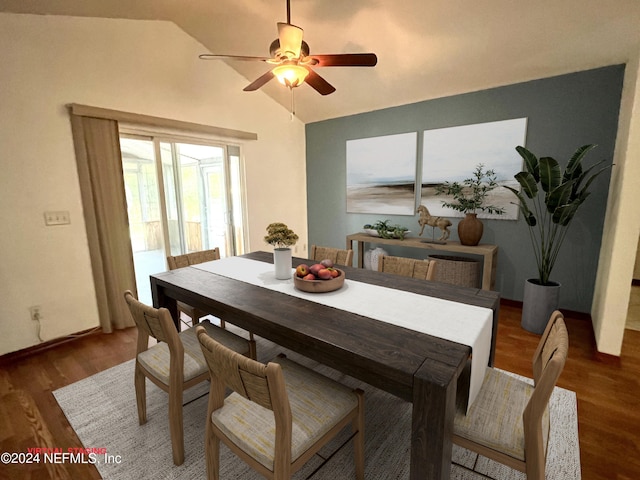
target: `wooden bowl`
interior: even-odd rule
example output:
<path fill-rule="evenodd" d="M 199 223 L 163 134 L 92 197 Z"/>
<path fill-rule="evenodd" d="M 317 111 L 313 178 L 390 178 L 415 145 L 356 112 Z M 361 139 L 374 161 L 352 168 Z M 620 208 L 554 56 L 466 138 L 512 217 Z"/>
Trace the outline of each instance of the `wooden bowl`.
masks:
<path fill-rule="evenodd" d="M 296 275 L 293 275 L 295 289 L 310 293 L 324 293 L 334 291 L 340 289 L 344 285 L 345 275 L 344 271 L 337 269 L 339 273 L 337 277 L 327 280 L 304 280 Z"/>

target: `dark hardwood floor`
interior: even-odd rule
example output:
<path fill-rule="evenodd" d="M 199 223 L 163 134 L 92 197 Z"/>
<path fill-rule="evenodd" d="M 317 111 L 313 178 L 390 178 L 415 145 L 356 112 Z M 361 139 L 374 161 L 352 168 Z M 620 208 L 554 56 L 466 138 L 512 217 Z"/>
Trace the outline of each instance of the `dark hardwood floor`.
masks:
<path fill-rule="evenodd" d="M 623 354 L 620 358 L 598 355 L 595 349 L 591 324 L 583 319 L 566 317 L 570 340 L 570 349 L 567 363 L 558 385 L 577 392 L 582 478 L 586 480 L 634 480 L 640 478 L 640 332 L 627 330 L 624 341 Z M 53 397 L 52 391 L 134 357 L 136 333 L 134 328 L 110 334 L 94 334 L 21 358 L 11 354 L 0 358 L 0 452 L 27 452 L 28 448 L 38 447 L 67 449 L 82 446 Z M 495 366 L 531 377 L 531 359 L 539 337 L 520 328 L 520 308 L 503 304 L 500 314 Z M 100 478 L 92 465 L 46 464 L 31 465 L 0 465 L 0 479 L 85 479 Z"/>

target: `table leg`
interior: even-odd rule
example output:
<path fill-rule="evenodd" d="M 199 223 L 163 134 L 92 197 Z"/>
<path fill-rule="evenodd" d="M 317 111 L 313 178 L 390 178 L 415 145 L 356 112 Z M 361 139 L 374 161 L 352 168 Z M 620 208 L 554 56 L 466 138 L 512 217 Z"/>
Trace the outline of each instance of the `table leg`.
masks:
<path fill-rule="evenodd" d="M 411 443 L 410 480 L 435 480 L 448 479 L 450 475 L 452 451 L 452 437 L 457 385 L 457 379 L 452 379 L 448 382 L 441 382 L 433 376 L 433 370 L 429 373 L 427 367 L 422 367 L 414 376 L 412 422 Z"/>
<path fill-rule="evenodd" d="M 364 266 L 364 242 L 359 241 L 357 242 L 358 248 L 358 268 L 363 268 Z"/>
<path fill-rule="evenodd" d="M 180 332 L 180 314 L 177 307 L 177 303 L 176 299 L 170 297 L 165 294 L 163 289 L 159 287 L 156 283 L 152 281 L 151 283 L 152 299 L 154 308 L 159 308 L 163 307 L 168 309 L 171 314 L 173 320 L 177 330 Z"/>

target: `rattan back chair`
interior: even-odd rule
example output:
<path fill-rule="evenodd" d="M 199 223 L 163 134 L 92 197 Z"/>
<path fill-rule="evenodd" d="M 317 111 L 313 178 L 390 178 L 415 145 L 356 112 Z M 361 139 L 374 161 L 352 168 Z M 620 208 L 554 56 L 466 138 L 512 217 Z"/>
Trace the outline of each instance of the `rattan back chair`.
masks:
<path fill-rule="evenodd" d="M 457 412 L 454 423 L 453 442 L 459 445 L 512 468 L 526 473 L 528 480 L 544 480 L 547 448 L 549 440 L 550 424 L 548 405 L 551 394 L 564 367 L 568 353 L 568 335 L 563 316 L 559 311 L 555 311 L 551 316 L 533 357 L 533 385 L 497 369 L 487 368 L 484 382 L 476 399 L 466 415 L 462 412 Z"/>
<path fill-rule="evenodd" d="M 210 261 L 219 260 L 220 256 L 219 248 L 218 247 L 208 250 L 193 252 L 181 255 L 167 257 L 167 262 L 170 270 L 181 268 Z M 208 315 L 208 313 L 198 309 L 183 302 L 178 301 L 178 310 L 190 317 L 193 325 L 197 324 L 201 317 Z M 220 326 L 224 328 L 225 324 L 223 319 L 220 319 Z"/>
<path fill-rule="evenodd" d="M 244 357 L 222 345 L 210 337 L 204 329 L 197 327 L 197 335 L 210 370 L 211 380 L 205 437 L 207 473 L 209 479 L 219 480 L 220 458 L 220 441 L 257 472 L 268 479 L 287 480 L 348 424 L 352 424 L 357 480 L 364 480 L 364 393 L 360 390 L 354 390 L 281 356 L 265 364 Z M 225 398 L 225 386 L 234 391 Z"/>
<path fill-rule="evenodd" d="M 335 265 L 352 266 L 353 253 L 353 249 L 342 249 L 312 245 L 310 253 L 310 258 L 319 262 L 326 259 L 331 260 Z"/>
<path fill-rule="evenodd" d="M 426 259 L 422 260 L 402 257 L 384 255 L 378 258 L 378 271 L 387 273 L 391 273 L 404 276 L 433 281 L 435 274 L 437 261 Z"/>
<path fill-rule="evenodd" d="M 168 256 L 167 260 L 170 270 L 172 270 L 206 262 L 220 259 L 220 252 L 218 247 L 208 250 L 192 252 L 186 254 L 173 256 Z"/>
<path fill-rule="evenodd" d="M 182 412 L 183 400 L 183 391 L 201 382 L 209 379 L 209 370 L 196 337 L 195 326 L 178 333 L 168 310 L 164 308 L 157 309 L 139 302 L 130 291 L 125 291 L 124 296 L 138 331 L 134 381 L 139 422 L 140 426 L 147 422 L 146 409 L 146 377 L 161 389 L 168 393 L 169 398 L 168 413 L 173 459 L 175 465 L 181 465 L 184 461 L 183 416 Z M 249 341 L 226 330 L 221 329 L 205 320 L 199 324 L 200 328 L 218 341 L 242 355 L 255 355 L 255 343 L 252 347 Z M 155 338 L 159 343 L 149 348 L 149 337 Z"/>

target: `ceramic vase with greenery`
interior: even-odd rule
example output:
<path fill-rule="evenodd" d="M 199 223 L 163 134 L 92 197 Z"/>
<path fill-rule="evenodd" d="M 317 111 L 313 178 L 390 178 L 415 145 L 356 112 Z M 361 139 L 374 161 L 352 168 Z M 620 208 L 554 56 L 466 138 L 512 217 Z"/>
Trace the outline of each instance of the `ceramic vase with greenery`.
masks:
<path fill-rule="evenodd" d="M 275 275 L 277 279 L 287 279 L 291 278 L 292 261 L 291 246 L 295 245 L 299 237 L 283 223 L 278 222 L 268 225 L 267 230 L 267 234 L 264 238 L 265 242 L 274 247 L 274 255 Z"/>
<path fill-rule="evenodd" d="M 506 187 L 516 195 L 519 207 L 528 228 L 538 271 L 538 278 L 530 279 L 525 283 L 522 326 L 526 329 L 538 333 L 542 333 L 550 315 L 558 306 L 560 285 L 550 279 L 551 274 L 570 226 L 579 208 L 590 194 L 589 189 L 596 177 L 611 166 L 600 166 L 607 160 L 602 160 L 587 168 L 583 168 L 582 161 L 586 154 L 596 146 L 589 144 L 578 148 L 572 156 L 563 171 L 557 161 L 551 157 L 543 157 L 539 159 L 531 152 L 520 145 L 516 149 L 524 161 L 525 169 L 517 174 L 515 178 L 521 186 L 521 193 L 512 187 Z M 545 289 L 536 287 L 550 287 L 553 294 L 549 305 L 543 305 L 541 297 Z"/>
<path fill-rule="evenodd" d="M 458 223 L 458 234 L 461 244 L 473 246 L 478 245 L 483 233 L 483 224 L 477 217 L 477 212 L 482 212 L 499 215 L 504 213 L 504 208 L 485 204 L 486 199 L 490 192 L 499 186 L 494 169 L 484 170 L 484 164 L 480 163 L 476 167 L 471 177 L 459 182 L 445 182 L 435 187 L 437 196 L 442 194 L 451 196 L 453 201 L 449 202 L 445 201 L 441 202 L 443 206 L 464 213 L 465 217 Z"/>

